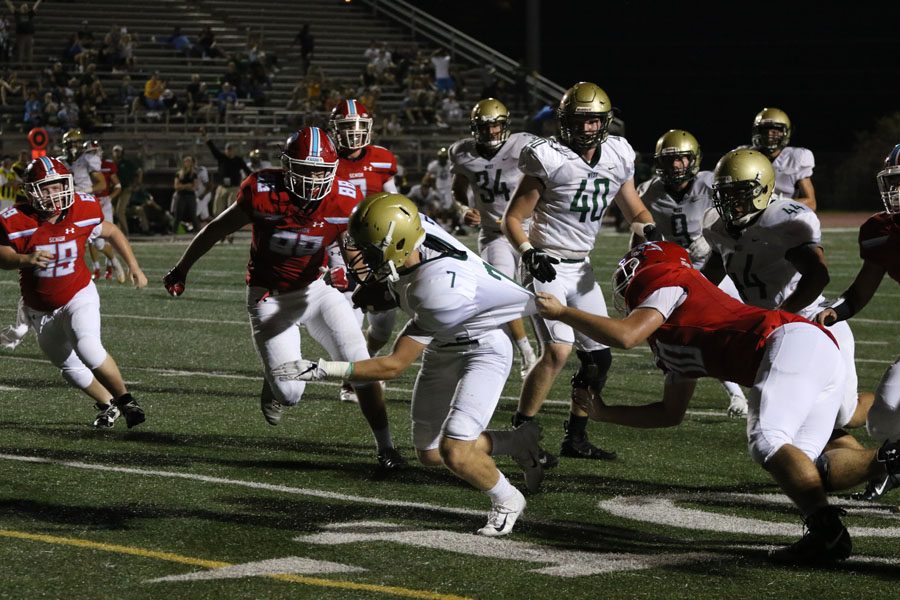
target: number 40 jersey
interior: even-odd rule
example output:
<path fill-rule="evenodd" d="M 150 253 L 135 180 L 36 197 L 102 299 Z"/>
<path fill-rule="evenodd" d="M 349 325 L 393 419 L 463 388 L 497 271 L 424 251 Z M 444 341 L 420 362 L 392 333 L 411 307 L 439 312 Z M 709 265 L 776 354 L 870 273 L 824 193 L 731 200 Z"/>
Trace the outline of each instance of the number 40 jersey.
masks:
<path fill-rule="evenodd" d="M 545 187 L 535 208 L 529 236 L 532 245 L 564 258 L 575 259 L 583 258 L 593 249 L 605 210 L 625 182 L 633 178 L 635 153 L 625 138 L 610 135 L 596 152 L 592 163 L 585 162 L 580 155 L 553 138 L 539 138 L 524 147 L 520 155 L 519 168 L 525 174 L 539 179 Z"/>
<path fill-rule="evenodd" d="M 456 142 L 449 148 L 449 157 L 452 165 L 451 172 L 466 177 L 475 197 L 475 206 L 481 215 L 481 228 L 486 242 L 502 235 L 499 223 L 511 198 L 523 175 L 518 166 L 520 154 L 524 146 L 539 138 L 527 133 L 513 133 L 495 154 L 489 158 L 485 158 L 478 150 L 474 139 L 470 137 Z"/>

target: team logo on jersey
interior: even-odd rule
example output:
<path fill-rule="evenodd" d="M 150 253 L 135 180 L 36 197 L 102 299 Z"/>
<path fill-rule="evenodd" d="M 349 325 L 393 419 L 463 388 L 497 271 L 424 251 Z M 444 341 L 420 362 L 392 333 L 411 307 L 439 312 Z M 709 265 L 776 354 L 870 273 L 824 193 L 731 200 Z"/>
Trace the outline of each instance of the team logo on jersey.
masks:
<path fill-rule="evenodd" d="M 65 234 L 74 234 L 75 232 L 75 228 L 66 228 L 65 230 Z"/>

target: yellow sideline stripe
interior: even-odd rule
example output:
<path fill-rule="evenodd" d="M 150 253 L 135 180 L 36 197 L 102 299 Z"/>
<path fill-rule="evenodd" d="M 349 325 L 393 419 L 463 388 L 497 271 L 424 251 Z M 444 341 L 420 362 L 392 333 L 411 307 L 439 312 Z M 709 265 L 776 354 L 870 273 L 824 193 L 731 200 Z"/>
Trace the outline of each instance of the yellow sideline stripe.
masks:
<path fill-rule="evenodd" d="M 97 542 L 81 539 L 0 529 L 0 537 L 12 538 L 92 549 L 122 554 L 126 554 L 212 569 L 232 566 L 232 563 L 202 559 L 161 551 L 148 550 L 142 548 Z M 410 589 L 401 587 L 370 584 L 286 574 L 271 574 L 264 577 L 311 586 L 365 591 L 405 597 L 432 600 L 470 600 L 466 597 L 421 590 Z"/>

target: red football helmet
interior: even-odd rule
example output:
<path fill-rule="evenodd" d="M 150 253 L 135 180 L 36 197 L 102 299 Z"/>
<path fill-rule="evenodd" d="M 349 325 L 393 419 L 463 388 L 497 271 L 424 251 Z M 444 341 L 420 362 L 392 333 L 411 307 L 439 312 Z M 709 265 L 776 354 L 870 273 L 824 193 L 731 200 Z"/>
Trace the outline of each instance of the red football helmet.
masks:
<path fill-rule="evenodd" d="M 900 213 L 900 143 L 892 149 L 885 159 L 883 168 L 878 173 L 876 178 L 878 183 L 879 191 L 887 213 Z"/>
<path fill-rule="evenodd" d="M 103 151 L 102 146 L 100 141 L 96 139 L 91 139 L 86 141 L 82 145 L 82 153 L 96 153 L 102 158 Z"/>
<path fill-rule="evenodd" d="M 333 144 L 323 130 L 317 127 L 306 127 L 297 131 L 286 140 L 281 157 L 286 187 L 301 200 L 302 207 L 325 199 L 332 187 L 338 163 L 338 156 Z"/>
<path fill-rule="evenodd" d="M 368 146 L 371 142 L 373 120 L 367 108 L 355 99 L 343 100 L 332 110 L 329 121 L 329 130 L 336 143 L 339 150 L 343 152 L 351 152 Z"/>
<path fill-rule="evenodd" d="M 684 248 L 672 242 L 660 241 L 656 242 L 645 242 L 634 247 L 620 260 L 613 276 L 613 285 L 614 305 L 621 313 L 628 313 L 625 301 L 625 292 L 636 274 L 642 269 L 649 266 L 664 263 L 678 264 L 687 268 L 693 268 L 689 254 Z"/>
<path fill-rule="evenodd" d="M 24 176 L 24 191 L 34 207 L 40 212 L 51 216 L 58 214 L 72 206 L 74 202 L 74 186 L 73 177 L 68 167 L 62 162 L 55 158 L 49 157 L 41 157 L 34 160 L 27 166 Z"/>

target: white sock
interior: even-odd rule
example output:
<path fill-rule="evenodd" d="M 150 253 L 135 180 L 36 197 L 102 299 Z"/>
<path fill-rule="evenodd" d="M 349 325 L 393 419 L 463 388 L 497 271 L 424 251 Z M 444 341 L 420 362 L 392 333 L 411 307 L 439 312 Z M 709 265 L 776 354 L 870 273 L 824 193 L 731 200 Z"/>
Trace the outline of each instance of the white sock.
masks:
<path fill-rule="evenodd" d="M 377 430 L 373 430 L 373 434 L 375 438 L 377 447 L 379 451 L 384 449 L 393 447 L 392 436 L 389 427 Z"/>
<path fill-rule="evenodd" d="M 534 356 L 534 352 L 527 337 L 523 337 L 515 342 L 517 347 L 519 351 L 523 357 L 529 357 L 529 358 Z"/>
<path fill-rule="evenodd" d="M 504 474 L 498 470 L 499 479 L 497 483 L 490 489 L 486 491 L 487 495 L 491 498 L 492 504 L 501 503 L 515 494 L 515 489 L 508 481 Z"/>
<path fill-rule="evenodd" d="M 744 399 L 744 393 L 740 386 L 736 383 L 728 381 L 721 382 L 723 386 L 730 396 L 737 396 Z"/>
<path fill-rule="evenodd" d="M 98 270 L 100 269 L 100 265 L 99 261 L 92 261 L 93 268 L 94 270 Z"/>

